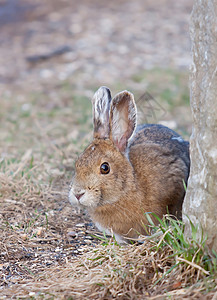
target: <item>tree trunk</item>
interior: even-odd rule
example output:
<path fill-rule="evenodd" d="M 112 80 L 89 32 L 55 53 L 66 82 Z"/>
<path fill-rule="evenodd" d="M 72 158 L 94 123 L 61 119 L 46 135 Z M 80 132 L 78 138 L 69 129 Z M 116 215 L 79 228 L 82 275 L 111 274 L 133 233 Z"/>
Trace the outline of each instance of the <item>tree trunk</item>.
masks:
<path fill-rule="evenodd" d="M 191 237 L 191 228 L 189 220 L 187 216 L 190 218 L 194 225 L 199 225 L 200 229 L 199 235 L 202 231 L 208 236 L 207 245 L 217 251 L 217 0 L 195 0 L 191 18 L 190 33 L 192 44 L 192 63 L 190 75 L 191 101 L 191 105 L 193 120 L 193 129 L 190 141 L 191 168 L 187 191 L 183 206 L 183 219 L 186 224 L 186 236 Z"/>

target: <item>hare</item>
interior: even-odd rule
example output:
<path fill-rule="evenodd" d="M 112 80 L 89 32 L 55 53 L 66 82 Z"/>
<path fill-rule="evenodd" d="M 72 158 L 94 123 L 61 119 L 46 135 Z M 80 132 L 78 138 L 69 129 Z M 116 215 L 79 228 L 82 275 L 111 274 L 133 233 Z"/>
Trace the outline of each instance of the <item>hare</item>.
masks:
<path fill-rule="evenodd" d="M 100 87 L 92 99 L 93 109 L 93 117 L 94 137 L 92 142 L 77 159 L 75 166 L 75 175 L 70 188 L 69 199 L 72 205 L 86 208 L 88 212 L 98 229 L 114 235 L 119 242 L 132 238 L 137 238 L 139 234 L 147 234 L 145 226 L 148 222 L 145 213 L 152 212 L 161 218 L 168 212 L 181 218 L 182 203 L 185 194 L 184 181 L 187 185 L 190 164 L 189 153 L 189 143 L 185 141 L 174 131 L 162 125 L 148 124 L 137 126 L 137 111 L 133 95 L 127 91 L 120 92 L 112 100 L 110 90 L 105 87 Z"/>

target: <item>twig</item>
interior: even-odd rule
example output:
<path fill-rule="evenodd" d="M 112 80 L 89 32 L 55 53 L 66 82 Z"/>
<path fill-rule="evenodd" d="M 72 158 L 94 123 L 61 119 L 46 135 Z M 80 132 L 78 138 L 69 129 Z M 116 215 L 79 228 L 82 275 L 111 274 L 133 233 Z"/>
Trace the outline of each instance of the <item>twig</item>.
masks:
<path fill-rule="evenodd" d="M 177 260 L 184 262 L 187 264 L 192 266 L 193 267 L 198 269 L 204 273 L 204 274 L 209 275 L 209 272 L 205 270 L 201 267 L 198 265 L 194 263 L 184 259 L 180 257 L 178 257 Z"/>

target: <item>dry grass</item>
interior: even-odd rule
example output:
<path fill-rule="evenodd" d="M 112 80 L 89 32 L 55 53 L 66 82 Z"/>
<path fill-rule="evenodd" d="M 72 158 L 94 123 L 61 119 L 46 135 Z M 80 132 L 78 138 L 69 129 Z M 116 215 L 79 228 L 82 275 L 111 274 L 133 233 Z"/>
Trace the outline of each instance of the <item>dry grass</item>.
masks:
<path fill-rule="evenodd" d="M 198 263 L 190 262 L 180 255 L 175 255 L 171 247 L 165 244 L 157 250 L 157 241 L 146 240 L 143 244 L 136 244 L 121 247 L 111 240 L 99 241 L 101 240 L 92 236 L 97 233 L 89 218 L 82 213 L 78 213 L 71 208 L 67 199 L 68 187 L 73 171 L 73 164 L 77 155 L 91 138 L 91 107 L 88 98 L 95 88 L 82 92 L 77 90 L 69 83 L 65 83 L 60 86 L 52 87 L 52 93 L 47 93 L 47 87 L 36 92 L 33 87 L 18 88 L 2 92 L 0 116 L 0 227 L 0 299 L 113 299 L 160 299 L 167 297 L 174 299 L 217 299 L 216 279 Z M 143 80 L 140 75 L 134 80 L 128 82 L 128 88 L 135 90 L 137 99 L 144 91 L 138 89 L 138 82 Z M 182 102 L 184 89 L 176 87 L 177 97 L 174 102 L 185 108 L 186 103 Z M 162 75 L 158 79 L 156 69 L 150 76 L 148 82 L 161 81 Z M 180 131 L 188 131 L 189 124 L 177 123 Z M 159 99 L 161 105 L 171 105 L 165 95 Z M 170 116 L 177 112 L 171 107 L 165 121 L 171 120 Z M 177 82 L 172 82 L 168 79 L 167 85 L 177 86 Z M 163 78 L 170 78 L 171 74 L 167 72 Z M 114 89 L 119 90 L 118 84 Z"/>
<path fill-rule="evenodd" d="M 26 274 L 9 289 L 4 289 L 2 295 L 14 298 L 31 297 L 38 299 L 52 299 L 52 297 L 60 299 L 129 299 L 162 299 L 166 296 L 178 299 L 215 299 L 217 292 L 216 285 L 217 281 L 213 278 L 206 281 L 198 281 L 203 278 L 202 272 L 198 278 L 198 269 L 193 266 L 186 264 L 182 264 L 167 275 L 165 275 L 175 263 L 173 258 L 169 256 L 172 252 L 169 248 L 165 248 L 159 251 L 153 251 L 153 242 L 147 242 L 141 245 L 130 245 L 126 247 L 121 247 L 111 242 L 105 245 L 99 245 L 95 248 L 86 246 L 82 257 L 76 257 L 70 262 L 66 260 L 65 264 L 49 268 L 38 274 Z M 211 287 L 214 289 L 207 293 L 207 286 Z M 160 277 L 161 279 L 158 284 L 154 285 Z"/>

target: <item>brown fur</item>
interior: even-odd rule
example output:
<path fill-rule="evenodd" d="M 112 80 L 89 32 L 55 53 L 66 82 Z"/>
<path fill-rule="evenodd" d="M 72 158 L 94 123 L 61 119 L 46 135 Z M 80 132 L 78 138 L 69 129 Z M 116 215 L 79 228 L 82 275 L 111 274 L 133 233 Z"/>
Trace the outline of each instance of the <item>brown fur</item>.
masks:
<path fill-rule="evenodd" d="M 94 222 L 98 223 L 104 228 L 112 230 L 114 233 L 132 238 L 138 237 L 138 233 L 147 234 L 144 224 L 147 224 L 147 219 L 144 212 L 153 212 L 161 218 L 169 211 L 170 213 L 181 217 L 181 212 L 182 204 L 185 192 L 183 180 L 187 183 L 189 171 L 189 147 L 187 142 L 183 141 L 179 135 L 166 127 L 159 125 L 145 125 L 137 128 L 136 132 L 128 143 L 128 148 L 123 152 L 123 144 L 119 148 L 119 142 L 110 138 L 94 138 L 93 141 L 81 155 L 76 162 L 76 173 L 72 187 L 74 195 L 80 191 L 87 191 L 89 198 L 85 200 L 85 206 Z M 107 174 L 101 174 L 100 167 L 103 162 L 107 162 L 110 166 L 110 172 Z M 128 123 L 124 129 L 123 135 L 127 133 L 129 138 L 129 130 L 133 132 L 135 125 Z"/>

